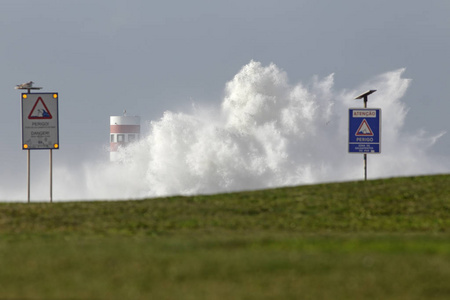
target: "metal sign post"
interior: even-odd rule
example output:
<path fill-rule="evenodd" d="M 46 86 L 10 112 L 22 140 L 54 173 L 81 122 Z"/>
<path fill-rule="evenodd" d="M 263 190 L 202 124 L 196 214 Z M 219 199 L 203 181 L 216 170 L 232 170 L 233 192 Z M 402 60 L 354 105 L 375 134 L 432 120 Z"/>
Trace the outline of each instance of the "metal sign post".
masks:
<path fill-rule="evenodd" d="M 49 163 L 50 173 L 49 171 L 50 176 L 49 180 L 50 186 L 50 203 L 52 203 L 52 197 L 53 199 L 52 195 L 53 193 L 52 184 L 53 186 L 52 177 L 52 149 L 50 149 L 49 152 L 50 152 L 49 155 Z"/>
<path fill-rule="evenodd" d="M 364 109 L 353 108 L 349 109 L 349 153 L 363 153 L 364 157 L 364 180 L 367 180 L 367 154 L 372 152 L 372 154 L 381 152 L 381 109 L 377 108 L 371 109 L 367 108 L 368 96 L 377 90 L 369 90 L 354 99 L 364 99 Z"/>
<path fill-rule="evenodd" d="M 22 93 L 21 101 L 22 119 L 22 149 L 27 151 L 27 187 L 28 191 L 27 195 L 28 203 L 30 202 L 30 150 L 41 150 L 50 149 L 50 202 L 52 202 L 53 185 L 52 178 L 52 149 L 59 149 L 59 130 L 58 107 L 58 93 L 30 93 L 34 89 L 41 89 L 43 88 L 33 87 L 33 81 L 15 87 L 18 89 L 26 89 L 28 93 Z"/>

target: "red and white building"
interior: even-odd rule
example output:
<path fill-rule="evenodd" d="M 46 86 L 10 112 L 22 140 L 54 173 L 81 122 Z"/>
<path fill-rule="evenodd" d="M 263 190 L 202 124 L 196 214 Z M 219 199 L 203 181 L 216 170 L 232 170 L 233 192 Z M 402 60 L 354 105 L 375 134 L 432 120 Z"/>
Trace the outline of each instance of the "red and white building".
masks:
<path fill-rule="evenodd" d="M 140 116 L 127 116 L 110 116 L 110 161 L 117 161 L 118 157 L 117 152 L 119 147 L 123 147 L 132 142 L 139 140 L 140 136 Z"/>

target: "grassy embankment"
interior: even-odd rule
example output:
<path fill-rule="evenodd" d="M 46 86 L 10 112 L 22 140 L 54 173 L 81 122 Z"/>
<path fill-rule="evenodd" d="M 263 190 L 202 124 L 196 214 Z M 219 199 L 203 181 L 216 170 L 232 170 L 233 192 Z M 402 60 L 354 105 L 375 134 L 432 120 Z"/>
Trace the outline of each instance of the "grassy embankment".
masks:
<path fill-rule="evenodd" d="M 137 201 L 18 204 L 14 203 L 0 203 L 0 299 L 367 299 L 450 299 L 450 175 L 436 176 L 377 180 L 373 181 L 326 184 L 207 196 L 175 197 Z"/>

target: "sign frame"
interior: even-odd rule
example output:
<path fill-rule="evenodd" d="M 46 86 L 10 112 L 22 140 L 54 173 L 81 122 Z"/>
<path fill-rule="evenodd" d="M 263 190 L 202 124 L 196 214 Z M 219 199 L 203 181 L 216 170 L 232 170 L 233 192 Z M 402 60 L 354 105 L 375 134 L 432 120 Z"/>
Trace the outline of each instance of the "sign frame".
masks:
<path fill-rule="evenodd" d="M 50 93 L 22 93 L 21 97 L 22 141 L 22 150 L 36 150 L 59 149 L 59 124 L 58 103 L 59 96 L 57 92 Z"/>
<path fill-rule="evenodd" d="M 381 108 L 350 108 L 349 110 L 348 153 L 377 154 L 381 154 Z"/>

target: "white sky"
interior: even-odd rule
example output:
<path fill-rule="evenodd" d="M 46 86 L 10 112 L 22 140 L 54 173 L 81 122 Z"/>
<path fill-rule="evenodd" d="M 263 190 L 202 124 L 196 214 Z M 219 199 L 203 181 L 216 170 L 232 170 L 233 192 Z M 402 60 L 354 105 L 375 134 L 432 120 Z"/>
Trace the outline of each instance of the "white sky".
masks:
<path fill-rule="evenodd" d="M 60 92 L 60 148 L 54 155 L 55 162 L 76 163 L 99 155 L 109 142 L 109 115 L 120 115 L 125 108 L 129 114 L 140 115 L 144 121 L 159 120 L 165 110 L 180 111 L 188 109 L 194 103 L 217 105 L 221 104 L 225 84 L 246 64 L 252 59 L 266 65 L 272 62 L 287 73 L 292 83 L 307 82 L 315 75 L 323 77 L 335 72 L 335 89 L 350 89 L 379 74 L 406 67 L 405 77 L 413 80 L 404 98 L 409 110 L 405 126 L 408 131 L 424 130 L 433 134 L 449 129 L 450 98 L 447 88 L 450 83 L 450 0 L 370 0 L 295 0 L 291 1 L 241 0 L 222 1 L 72 0 L 1 0 L 0 5 L 0 87 L 3 113 L 0 119 L 0 168 L 3 175 L 23 177 L 26 169 L 26 152 L 21 150 L 20 115 L 20 92 L 14 89 L 14 85 L 31 80 L 49 92 Z M 450 137 L 448 132 L 437 143 L 432 150 L 434 154 L 449 157 Z M 47 153 L 32 153 L 37 160 L 48 160 Z"/>

